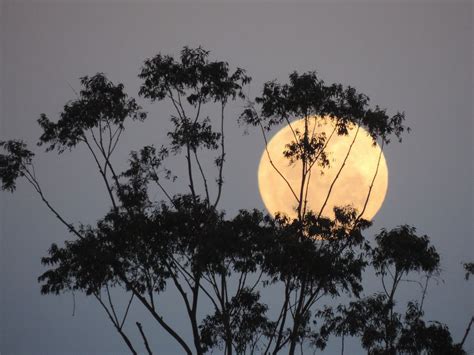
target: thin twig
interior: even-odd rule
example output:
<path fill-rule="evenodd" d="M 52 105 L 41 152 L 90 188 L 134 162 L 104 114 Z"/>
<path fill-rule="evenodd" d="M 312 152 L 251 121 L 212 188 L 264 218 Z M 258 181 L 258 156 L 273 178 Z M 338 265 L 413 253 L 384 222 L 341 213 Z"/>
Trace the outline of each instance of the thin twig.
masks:
<path fill-rule="evenodd" d="M 109 288 L 107 284 L 105 285 L 108 301 L 112 311 L 112 313 L 114 317 L 117 324 L 118 326 L 119 322 L 117 315 L 115 311 L 115 308 L 112 301 Z"/>
<path fill-rule="evenodd" d="M 462 340 L 460 344 L 461 347 L 461 349 L 464 344 L 471 329 L 471 327 L 474 322 L 474 317 L 471 317 L 471 318 L 470 322 L 469 322 L 464 335 Z"/>
<path fill-rule="evenodd" d="M 278 168 L 274 164 L 268 149 L 268 143 L 264 128 L 262 124 L 260 124 L 260 126 L 265 143 L 265 150 L 267 154 L 268 159 L 270 163 L 273 168 L 279 175 L 284 181 L 289 188 L 294 197 L 299 204 L 299 200 L 296 194 L 288 180 L 285 177 Z"/>
<path fill-rule="evenodd" d="M 122 329 L 125 322 L 127 316 L 132 302 L 134 297 L 134 296 L 133 292 L 132 295 L 127 305 L 122 321 L 120 325 L 120 329 L 121 327 Z"/>
<path fill-rule="evenodd" d="M 49 201 L 46 198 L 43 193 L 40 185 L 38 181 L 27 168 L 26 166 L 22 165 L 24 173 L 25 173 L 25 177 L 30 183 L 37 192 L 42 200 L 48 208 L 60 221 L 62 223 L 67 227 L 70 232 L 74 234 L 80 239 L 84 239 L 84 237 L 76 230 L 72 224 L 67 222 L 57 211 L 57 210 L 53 208 Z"/>
<path fill-rule="evenodd" d="M 149 346 L 149 344 L 142 328 L 142 327 L 141 323 L 137 322 L 136 323 L 136 324 L 139 330 L 144 342 L 146 348 L 149 355 L 152 355 L 152 352 Z"/>
<path fill-rule="evenodd" d="M 385 141 L 383 139 L 382 143 L 378 159 L 375 172 L 373 178 L 369 187 L 369 190 L 362 210 L 356 220 L 359 220 L 365 212 L 371 193 L 376 178 L 378 173 L 381 159 Z"/>
<path fill-rule="evenodd" d="M 205 189 L 207 203 L 209 203 L 210 199 L 210 198 L 207 181 L 206 177 L 198 157 L 196 149 L 193 149 L 194 156 L 200 172 L 203 182 Z"/>
<path fill-rule="evenodd" d="M 218 188 L 217 197 L 214 203 L 214 208 L 217 206 L 220 199 L 221 198 L 223 181 L 223 168 L 225 157 L 225 141 L 224 136 L 225 138 L 224 131 L 224 116 L 225 102 L 222 102 L 221 105 L 221 144 L 220 142 L 221 148 L 221 154 L 219 160 L 219 173 L 217 182 L 218 184 Z"/>
<path fill-rule="evenodd" d="M 337 127 L 335 126 L 328 139 L 326 140 L 324 145 L 315 157 L 314 159 L 309 166 L 308 171 L 309 171 L 308 176 L 307 182 L 306 183 L 306 187 L 304 203 L 303 215 L 305 215 L 307 210 L 307 197 L 309 189 L 309 185 L 311 178 L 312 173 L 312 169 L 314 165 L 318 160 L 320 155 L 324 152 L 327 146 L 336 130 Z M 316 127 L 316 123 L 315 121 L 314 127 Z M 314 137 L 314 133 L 313 131 L 313 135 Z"/>
<path fill-rule="evenodd" d="M 73 308 L 72 315 L 74 318 L 75 314 L 76 305 L 75 298 L 75 294 L 76 293 L 72 292 L 73 304 Z"/>
<path fill-rule="evenodd" d="M 112 322 L 114 326 L 122 337 L 131 351 L 134 355 L 137 355 L 137 353 L 130 341 L 129 339 L 123 331 L 119 326 L 119 325 L 113 317 L 109 310 L 102 300 L 99 294 L 95 293 L 93 293 L 95 297 L 99 302 L 103 308 L 106 312 L 109 318 Z"/>
<path fill-rule="evenodd" d="M 358 134 L 359 133 L 360 125 L 357 125 L 357 129 L 353 139 L 348 149 L 348 151 L 341 165 L 341 166 L 332 182 L 329 189 L 324 202 L 318 215 L 318 219 L 320 218 L 328 201 L 333 188 L 343 169 L 349 156 Z"/>

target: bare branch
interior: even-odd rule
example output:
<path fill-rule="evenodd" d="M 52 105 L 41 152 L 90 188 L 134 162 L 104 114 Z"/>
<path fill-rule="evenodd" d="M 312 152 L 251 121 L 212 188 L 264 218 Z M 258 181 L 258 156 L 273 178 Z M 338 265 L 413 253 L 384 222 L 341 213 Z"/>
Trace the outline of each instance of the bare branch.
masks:
<path fill-rule="evenodd" d="M 48 208 L 56 217 L 58 220 L 68 228 L 68 231 L 76 235 L 80 240 L 85 238 L 77 231 L 73 225 L 65 220 L 50 203 L 46 198 L 42 191 L 41 187 L 38 181 L 34 175 L 29 171 L 27 167 L 22 164 L 23 170 L 25 173 L 25 177 L 37 192 L 44 203 Z"/>
<path fill-rule="evenodd" d="M 357 125 L 357 129 L 353 139 L 349 147 L 345 157 L 336 175 L 331 184 L 323 204 L 318 215 L 318 219 L 320 218 L 328 201 L 333 188 L 343 169 L 349 156 L 357 137 L 360 129 L 360 125 Z"/>
<path fill-rule="evenodd" d="M 420 312 L 423 308 L 423 306 L 425 298 L 427 291 L 429 281 L 430 277 L 431 276 L 427 276 L 425 281 L 425 285 L 423 289 L 422 296 L 420 304 Z"/>
<path fill-rule="evenodd" d="M 264 128 L 262 124 L 260 124 L 261 131 L 265 142 L 265 150 L 267 154 L 268 159 L 270 163 L 273 168 L 279 175 L 284 181 L 289 188 L 296 201 L 299 203 L 299 200 L 296 194 L 288 180 L 285 177 L 278 168 L 274 164 L 268 149 L 268 143 Z"/>
<path fill-rule="evenodd" d="M 289 117 L 285 117 L 285 119 L 287 123 L 287 124 L 290 128 L 290 130 L 291 130 L 296 143 L 298 144 L 300 142 L 294 129 L 291 123 L 288 118 Z"/>
<path fill-rule="evenodd" d="M 112 301 L 109 288 L 107 284 L 105 285 L 106 291 L 106 292 L 109 304 L 111 308 L 112 313 L 114 317 L 116 324 L 119 325 L 119 321 L 117 315 L 115 311 L 115 308 Z"/>
<path fill-rule="evenodd" d="M 134 348 L 131 342 L 117 322 L 114 318 L 110 311 L 104 303 L 101 298 L 99 294 L 95 293 L 93 293 L 95 297 L 99 302 L 103 308 L 106 312 L 109 318 L 112 322 L 114 326 L 121 336 L 129 348 L 132 353 L 132 354 L 136 355 L 138 354 Z"/>
<path fill-rule="evenodd" d="M 132 296 L 131 296 L 126 308 L 124 315 L 120 324 L 120 328 L 123 328 L 123 326 L 127 317 L 130 307 L 134 297 L 134 295 L 132 292 Z"/>
<path fill-rule="evenodd" d="M 175 202 L 173 200 L 169 194 L 164 188 L 160 182 L 159 183 L 158 173 L 157 173 L 155 168 L 153 168 L 154 172 L 154 176 L 152 176 L 152 179 L 157 185 L 167 198 L 174 207 L 176 208 Z"/>
<path fill-rule="evenodd" d="M 122 280 L 127 284 L 127 286 L 135 295 L 145 307 L 149 311 L 153 317 L 163 328 L 166 331 L 181 345 L 183 349 L 188 355 L 192 355 L 192 352 L 182 337 L 165 322 L 162 316 L 159 315 L 156 311 L 147 301 L 133 286 L 123 275 L 120 275 Z"/>
<path fill-rule="evenodd" d="M 141 323 L 137 322 L 136 323 L 136 324 L 139 330 L 142 337 L 147 351 L 149 355 L 152 355 L 152 352 L 149 346 L 149 344 L 143 330 Z"/>
<path fill-rule="evenodd" d="M 207 181 L 206 177 L 199 160 L 198 157 L 196 149 L 193 149 L 194 156 L 200 172 L 203 182 L 205 188 L 206 198 L 208 203 L 209 203 L 210 199 Z"/>
<path fill-rule="evenodd" d="M 308 176 L 306 184 L 306 189 L 305 193 L 304 202 L 303 215 L 305 215 L 307 210 L 307 197 L 309 189 L 309 185 L 311 178 L 312 173 L 312 169 L 314 165 L 318 160 L 321 155 L 325 150 L 331 139 L 336 131 L 337 127 L 338 126 L 335 126 L 330 135 L 328 139 L 326 140 L 324 145 L 315 157 L 313 161 L 311 163 L 308 169 Z M 314 123 L 312 137 L 314 137 L 314 131 L 316 126 L 316 122 Z"/>
<path fill-rule="evenodd" d="M 99 161 L 97 156 L 86 137 L 87 136 L 83 136 L 83 140 L 86 145 L 91 153 L 96 164 L 99 170 L 99 172 L 103 179 L 112 204 L 115 210 L 117 210 L 117 204 L 108 180 L 106 173 L 103 169 Z"/>
<path fill-rule="evenodd" d="M 371 194 L 372 189 L 374 185 L 375 180 L 378 173 L 381 159 L 383 151 L 385 141 L 383 139 L 378 159 L 375 172 L 373 178 L 369 187 L 369 190 L 362 210 L 356 220 L 358 220 L 361 218 L 365 211 Z"/>
<path fill-rule="evenodd" d="M 464 335 L 460 344 L 461 348 L 463 346 L 471 329 L 471 327 L 474 322 L 474 317 L 471 317 L 471 318 L 470 322 L 469 322 Z"/>
<path fill-rule="evenodd" d="M 224 131 L 224 116 L 225 102 L 221 102 L 221 144 L 220 142 L 221 149 L 221 154 L 219 160 L 219 173 L 217 182 L 218 184 L 218 191 L 216 199 L 214 203 L 214 207 L 216 207 L 220 199 L 222 191 L 223 179 L 223 167 L 225 158 Z"/>

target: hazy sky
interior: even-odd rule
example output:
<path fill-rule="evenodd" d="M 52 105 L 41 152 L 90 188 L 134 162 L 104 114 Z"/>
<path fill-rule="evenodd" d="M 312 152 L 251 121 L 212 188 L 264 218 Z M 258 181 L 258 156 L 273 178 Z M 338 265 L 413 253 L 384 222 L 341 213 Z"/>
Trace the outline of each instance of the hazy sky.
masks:
<path fill-rule="evenodd" d="M 250 87 L 250 95 L 258 94 L 264 82 L 275 78 L 284 81 L 291 71 L 316 70 L 325 81 L 352 85 L 369 96 L 372 103 L 388 108 L 389 112 L 404 111 L 413 132 L 400 144 L 393 143 L 387 148 L 386 155 L 389 171 L 389 190 L 384 204 L 367 234 L 369 239 L 383 227 L 391 228 L 406 223 L 415 225 L 421 233 L 428 234 L 441 255 L 443 281 L 430 287 L 425 309 L 428 318 L 448 323 L 456 340 L 460 340 L 473 309 L 473 287 L 464 281 L 461 262 L 473 259 L 473 89 L 473 2 L 445 1 L 441 3 L 397 1 L 314 3 L 282 2 L 213 4 L 202 2 L 156 3 L 101 1 L 94 2 L 58 1 L 47 3 L 36 1 L 3 1 L 0 12 L 1 38 L 0 69 L 0 138 L 24 138 L 33 146 L 41 132 L 35 122 L 42 111 L 55 119 L 66 101 L 75 98 L 71 86 L 77 90 L 79 76 L 104 72 L 115 82 L 124 82 L 127 93 L 137 97 L 139 67 L 144 59 L 157 53 L 176 54 L 185 45 L 201 45 L 212 51 L 213 57 L 244 68 L 254 79 Z M 126 353 L 124 346 L 96 301 L 77 295 L 74 318 L 72 295 L 41 296 L 36 279 L 44 270 L 40 262 L 52 242 L 61 243 L 69 235 L 45 208 L 29 186 L 20 182 L 16 194 L 1 194 L 0 237 L 0 354 L 83 354 Z M 107 209 L 105 192 L 90 158 L 80 150 L 60 156 L 37 154 L 37 173 L 49 198 L 70 220 L 94 223 Z M 258 194 L 256 170 L 264 143 L 257 134 L 242 135 L 242 128 L 235 123 L 228 123 L 228 161 L 225 172 L 226 188 L 220 205 L 231 215 L 241 208 L 264 208 Z M 124 161 L 129 150 L 148 144 L 164 144 L 170 109 L 168 104 L 151 105 L 139 100 L 149 112 L 149 120 L 127 131 L 115 161 Z M 152 343 L 160 346 L 160 354 L 179 353 L 174 342 L 158 328 L 150 325 L 146 331 L 153 335 Z M 177 314 L 181 311 L 171 294 L 164 297 L 165 314 L 180 329 L 187 325 Z M 147 324 L 140 307 L 133 310 L 131 321 L 142 320 Z M 369 292 L 380 289 L 380 285 L 369 278 L 364 282 Z M 229 122 L 234 120 L 242 105 L 237 102 L 230 111 Z M 401 293 L 417 296 L 418 289 L 410 285 Z M 350 354 L 363 353 L 354 341 Z M 338 353 L 339 347 L 333 344 L 326 353 Z M 474 334 L 470 335 L 468 348 L 474 350 Z"/>

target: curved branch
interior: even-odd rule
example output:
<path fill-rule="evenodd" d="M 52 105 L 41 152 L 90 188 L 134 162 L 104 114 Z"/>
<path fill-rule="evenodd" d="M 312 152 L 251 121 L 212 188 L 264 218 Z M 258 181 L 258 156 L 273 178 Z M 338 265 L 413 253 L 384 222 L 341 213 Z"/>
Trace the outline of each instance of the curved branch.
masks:
<path fill-rule="evenodd" d="M 309 173 L 308 174 L 308 179 L 307 179 L 305 195 L 304 202 L 304 206 L 303 215 L 305 215 L 307 210 L 307 197 L 309 189 L 309 181 L 310 183 L 312 169 L 314 165 L 317 161 L 321 154 L 323 153 L 337 128 L 335 126 L 329 137 L 320 151 L 315 157 L 314 159 L 311 163 L 308 169 Z M 313 128 L 316 127 L 316 122 L 315 125 Z M 313 131 L 313 137 L 314 135 L 314 129 Z"/>
<path fill-rule="evenodd" d="M 181 336 L 179 336 L 177 332 L 172 329 L 155 310 L 156 309 L 152 308 L 145 298 L 127 281 L 127 285 L 132 291 L 135 295 L 145 307 L 152 315 L 155 320 L 181 345 L 184 350 L 188 355 L 192 355 L 192 351 Z"/>
<path fill-rule="evenodd" d="M 222 191 L 223 179 L 223 168 L 225 156 L 224 134 L 224 114 L 225 102 L 222 102 L 221 109 L 221 153 L 219 163 L 219 174 L 217 182 L 218 184 L 218 192 L 216 200 L 214 203 L 214 208 L 216 207 L 220 199 Z"/>
<path fill-rule="evenodd" d="M 383 139 L 382 143 L 378 159 L 375 172 L 373 178 L 369 187 L 369 190 L 362 210 L 356 220 L 358 220 L 361 218 L 365 211 L 371 194 L 372 188 L 373 190 L 374 183 L 378 173 L 381 159 L 383 151 L 385 141 Z"/>
<path fill-rule="evenodd" d="M 462 340 L 460 344 L 461 347 L 461 349 L 464 344 L 471 329 L 471 327 L 474 322 L 474 316 L 473 316 L 468 324 L 467 328 L 466 329 L 465 333 Z"/>
<path fill-rule="evenodd" d="M 270 163 L 273 168 L 279 175 L 284 181 L 289 188 L 292 194 L 299 204 L 299 200 L 296 194 L 288 180 L 285 177 L 281 172 L 275 165 L 268 150 L 268 142 L 263 125 L 261 123 L 260 126 L 265 143 L 265 150 L 267 154 L 268 159 Z"/>
<path fill-rule="evenodd" d="M 104 303 L 101 298 L 97 293 L 93 293 L 95 297 L 99 302 L 106 312 L 109 318 L 112 322 L 114 326 L 121 336 L 129 348 L 133 355 L 137 355 L 138 354 L 134 348 L 130 340 L 123 331 L 121 327 L 119 325 L 114 319 L 113 315 L 112 315 L 107 307 Z"/>
<path fill-rule="evenodd" d="M 67 222 L 52 206 L 49 202 L 44 195 L 36 177 L 22 164 L 25 173 L 25 177 L 33 187 L 36 191 L 42 200 L 48 208 L 56 217 L 59 221 L 67 227 L 70 232 L 74 234 L 80 239 L 84 239 L 84 237 L 76 230 L 72 224 Z"/>
<path fill-rule="evenodd" d="M 285 119 L 287 123 L 287 124 L 290 128 L 290 130 L 291 130 L 295 140 L 296 145 L 297 144 L 299 144 L 299 140 L 294 129 L 293 128 L 291 123 L 288 118 L 289 117 L 285 117 Z"/>
<path fill-rule="evenodd" d="M 132 295 L 127 305 L 124 315 L 122 319 L 122 321 L 120 325 L 120 328 L 123 328 L 123 326 L 127 317 L 130 307 L 134 297 L 134 296 L 133 292 Z"/>
<path fill-rule="evenodd" d="M 142 328 L 142 327 L 141 323 L 137 322 L 136 323 L 136 324 L 139 330 L 142 337 L 147 351 L 149 355 L 152 355 L 152 352 L 150 348 L 146 337 Z"/>
<path fill-rule="evenodd" d="M 99 170 L 99 172 L 103 179 L 114 209 L 117 210 L 117 205 L 114 197 L 112 192 L 112 188 L 111 188 L 105 172 L 100 163 L 98 160 L 97 156 L 91 146 L 89 142 L 85 136 L 83 136 L 83 140 L 86 145 L 91 153 L 97 166 Z"/>
<path fill-rule="evenodd" d="M 203 182 L 205 189 L 206 197 L 208 204 L 210 200 L 210 199 L 208 187 L 207 180 L 198 157 L 196 149 L 193 149 L 194 156 L 200 172 Z"/>
<path fill-rule="evenodd" d="M 345 157 L 341 166 L 331 184 L 325 200 L 318 215 L 318 219 L 320 218 L 328 201 L 333 188 L 343 169 L 349 156 L 357 137 L 360 129 L 360 125 L 357 125 L 357 128 L 356 133 L 349 147 Z"/>

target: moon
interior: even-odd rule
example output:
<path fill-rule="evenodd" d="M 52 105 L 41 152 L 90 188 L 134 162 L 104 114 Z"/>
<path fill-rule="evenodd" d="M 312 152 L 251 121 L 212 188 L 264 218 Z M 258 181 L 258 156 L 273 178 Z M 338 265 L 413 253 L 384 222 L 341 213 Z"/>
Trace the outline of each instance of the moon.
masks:
<path fill-rule="evenodd" d="M 308 129 L 310 133 L 314 130 L 318 134 L 324 132 L 327 140 L 324 150 L 328 154 L 329 166 L 322 168 L 316 164 L 312 167 L 307 196 L 307 210 L 319 214 L 322 208 L 321 216 L 334 218 L 334 207 L 353 206 L 367 220 L 371 220 L 381 207 L 386 196 L 388 185 L 388 170 L 386 161 L 380 146 L 376 144 L 365 129 L 356 125 L 349 130 L 348 135 L 339 135 L 334 131 L 335 125 L 332 119 L 320 117 L 311 117 Z M 287 149 L 286 145 L 294 140 L 294 131 L 304 132 L 304 118 L 292 122 L 276 133 L 268 143 L 261 156 L 258 171 L 258 180 L 259 190 L 266 209 L 273 215 L 279 213 L 287 215 L 291 219 L 297 218 L 296 208 L 297 201 L 289 186 L 290 185 L 297 196 L 299 196 L 301 181 L 302 162 L 298 160 L 293 164 L 282 154 Z"/>

